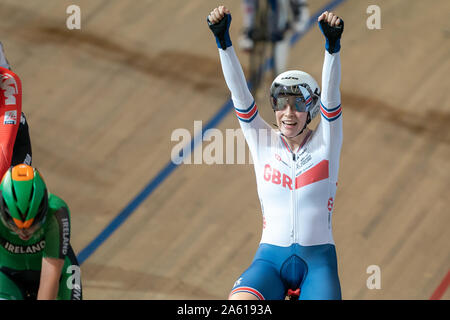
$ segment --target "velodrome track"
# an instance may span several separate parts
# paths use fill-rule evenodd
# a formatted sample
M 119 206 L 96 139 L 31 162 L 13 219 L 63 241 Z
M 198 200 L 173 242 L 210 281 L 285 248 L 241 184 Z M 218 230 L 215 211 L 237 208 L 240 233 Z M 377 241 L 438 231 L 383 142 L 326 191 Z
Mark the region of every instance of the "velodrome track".
M 222 75 L 215 43 L 204 19 L 213 7 L 222 3 L 231 9 L 233 16 L 231 35 L 236 45 L 242 22 L 240 0 L 208 1 L 81 0 L 81 30 L 66 30 L 66 9 L 73 1 L 4 0 L 0 6 L 1 38 L 13 69 L 23 79 L 23 105 L 30 127 L 33 150 L 33 165 L 40 169 L 52 193 L 59 195 L 69 204 L 72 216 L 72 244 L 82 263 L 84 299 L 225 299 L 236 279 L 252 260 L 261 235 L 262 221 L 253 168 L 250 164 L 220 165 L 170 165 L 172 148 L 177 144 L 170 139 L 174 130 L 185 127 L 193 134 L 195 121 L 202 121 L 204 129 L 211 119 L 217 119 L 213 126 L 223 132 L 240 127 L 228 104 L 229 94 Z M 312 14 L 331 4 L 337 4 L 333 10 L 346 22 L 342 45 L 342 101 L 344 121 L 344 139 L 333 221 L 343 299 L 449 299 L 450 242 L 448 197 L 450 186 L 450 161 L 449 48 L 450 27 L 446 14 L 450 8 L 448 1 L 393 0 L 377 2 L 381 9 L 381 30 L 369 30 L 366 25 L 368 1 L 318 1 L 309 3 Z M 288 67 L 303 70 L 320 79 L 323 57 L 323 37 L 315 24 L 292 48 Z M 381 290 L 369 290 L 366 285 L 369 265 L 378 265 L 381 270 Z M 256 97 L 261 114 L 269 122 L 273 117 L 265 95 Z M 249 57 L 236 47 L 239 59 L 246 70 Z

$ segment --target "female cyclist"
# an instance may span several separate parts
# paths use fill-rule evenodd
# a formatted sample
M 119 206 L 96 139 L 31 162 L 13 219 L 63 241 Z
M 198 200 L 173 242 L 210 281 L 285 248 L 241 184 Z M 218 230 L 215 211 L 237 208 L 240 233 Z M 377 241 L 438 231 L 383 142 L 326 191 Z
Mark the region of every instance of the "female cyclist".
M 271 104 L 274 111 L 278 130 L 272 129 L 260 116 L 253 97 L 247 87 L 243 71 L 233 48 L 229 33 L 231 15 L 227 8 L 220 6 L 212 11 L 208 17 L 208 23 L 216 38 L 224 77 L 231 94 L 237 116 L 252 155 L 263 216 L 263 230 L 261 242 L 251 265 L 237 280 L 230 294 L 229 299 L 284 299 L 288 290 L 300 289 L 300 299 L 342 299 L 338 274 L 336 253 L 331 226 L 331 218 L 337 184 L 340 152 L 342 143 L 342 117 L 339 86 L 340 82 L 340 39 L 343 29 L 343 21 L 331 12 L 323 12 L 318 19 L 320 28 L 326 39 L 326 46 L 322 76 L 322 93 L 314 78 L 305 72 L 294 70 L 285 72 L 276 77 L 270 88 Z M 320 110 L 321 120 L 315 132 L 307 126 Z
M 48 192 L 43 179 L 38 170 L 24 164 L 20 164 L 9 169 L 5 174 L 0 184 L 0 300 L 42 299 L 81 300 L 82 294 L 80 269 L 75 255 L 70 244 L 70 212 L 65 202 L 58 197 Z
M 22 111 L 22 85 L 19 76 L 13 72 L 4 52 L 3 44 L 0 41 L 0 147 L 3 151 L 0 157 L 0 178 L 7 171 L 10 166 L 25 163 L 31 166 L 32 156 L 31 144 L 28 125 L 25 115 Z

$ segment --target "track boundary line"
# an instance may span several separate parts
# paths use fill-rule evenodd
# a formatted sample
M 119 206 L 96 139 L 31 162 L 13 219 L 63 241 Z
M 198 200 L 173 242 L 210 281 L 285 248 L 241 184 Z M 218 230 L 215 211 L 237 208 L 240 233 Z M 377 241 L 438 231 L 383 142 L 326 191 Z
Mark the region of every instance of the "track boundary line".
M 449 270 L 446 275 L 438 286 L 435 290 L 430 298 L 430 300 L 440 300 L 446 291 L 448 287 L 450 284 L 450 270 Z

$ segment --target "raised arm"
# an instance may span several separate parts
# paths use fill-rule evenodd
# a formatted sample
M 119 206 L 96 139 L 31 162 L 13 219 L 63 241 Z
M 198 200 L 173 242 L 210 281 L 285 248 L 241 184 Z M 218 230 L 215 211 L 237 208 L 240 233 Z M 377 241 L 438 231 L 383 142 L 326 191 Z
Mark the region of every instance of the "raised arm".
M 16 80 L 17 88 L 16 93 L 17 97 L 16 101 L 20 100 L 20 104 L 17 109 L 17 117 L 16 121 L 17 125 L 17 134 L 14 133 L 16 129 L 14 125 L 10 125 L 6 126 L 5 121 L 0 122 L 0 133 L 6 132 L 6 134 L 0 134 L 0 142 L 2 150 L 4 150 L 3 159 L 0 163 L 0 174 L 5 171 L 4 167 L 6 162 L 7 167 L 23 163 L 31 165 L 32 159 L 32 151 L 28 124 L 23 112 L 18 111 L 22 109 L 21 102 L 21 94 L 22 96 L 20 81 L 19 77 L 13 72 L 4 51 L 3 45 L 0 41 L 0 73 L 2 75 L 2 89 L 4 84 L 9 87 L 5 92 L 5 99 L 8 90 L 11 91 L 11 84 L 7 85 L 3 81 L 7 79 L 8 74 L 13 76 Z M 9 157 L 10 144 L 13 144 L 11 158 L 9 162 L 4 160 L 9 160 Z M 2 110 L 4 107 L 4 101 L 0 98 Z M 8 69 L 4 75 L 1 68 Z
M 272 129 L 259 115 L 255 101 L 248 88 L 243 70 L 232 45 L 229 33 L 231 21 L 231 15 L 229 10 L 223 6 L 221 6 L 212 10 L 207 20 L 209 27 L 215 36 L 218 47 L 221 64 L 226 83 L 230 91 L 236 114 L 252 154 L 258 144 L 257 136 L 260 134 L 259 129 L 264 129 L 268 135 Z
M 232 18 L 229 10 L 225 6 L 220 6 L 212 11 L 208 17 L 208 22 L 209 26 L 216 38 L 216 42 L 218 46 L 220 59 L 223 72 L 226 83 L 231 93 L 235 108 L 242 110 L 251 107 L 254 103 L 254 99 L 248 88 L 244 74 L 240 63 L 233 48 L 229 33 L 229 30 Z M 251 121 L 256 114 L 238 116 L 238 119 L 246 121 Z
M 0 175 L 2 176 L 10 166 L 12 157 L 15 140 L 17 135 L 17 131 L 19 127 L 22 108 L 22 88 L 20 78 L 15 73 L 10 70 L 10 66 L 5 57 L 2 44 L 0 42 Z
M 343 21 L 338 17 L 332 13 L 324 12 L 319 18 L 319 25 L 326 40 L 325 49 L 326 47 L 322 75 L 322 89 L 321 100 L 322 106 L 321 110 L 326 119 L 332 121 L 336 119 L 336 117 L 340 116 L 340 108 L 337 111 L 336 108 L 340 106 L 341 102 L 339 89 L 341 76 L 340 53 L 340 39 L 343 29 Z
M 4 53 L 3 45 L 0 41 L 0 67 L 2 67 L 10 70 L 11 69 L 9 64 Z
M 343 138 L 342 111 L 340 89 L 341 72 L 340 55 L 340 38 L 342 34 L 344 25 L 343 20 L 330 12 L 324 12 L 318 19 L 320 28 L 325 38 L 325 54 L 322 75 L 322 84 L 321 103 L 320 108 L 322 117 L 318 129 L 322 135 L 324 143 L 327 148 L 329 153 L 330 168 L 330 178 L 336 182 L 338 178 L 338 171 L 340 154 Z

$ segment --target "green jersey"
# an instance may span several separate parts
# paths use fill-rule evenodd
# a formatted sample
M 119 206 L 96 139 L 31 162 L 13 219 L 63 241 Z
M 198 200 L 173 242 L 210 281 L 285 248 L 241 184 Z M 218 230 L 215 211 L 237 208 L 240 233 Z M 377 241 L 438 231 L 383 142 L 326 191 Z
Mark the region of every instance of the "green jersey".
M 35 232 L 30 239 L 24 241 L 15 233 L 0 223 L 0 267 L 5 267 L 17 270 L 41 270 L 42 257 L 65 259 L 69 249 L 70 243 L 70 212 L 66 203 L 60 198 L 53 194 L 49 193 L 48 198 L 48 209 L 46 217 L 42 227 Z

